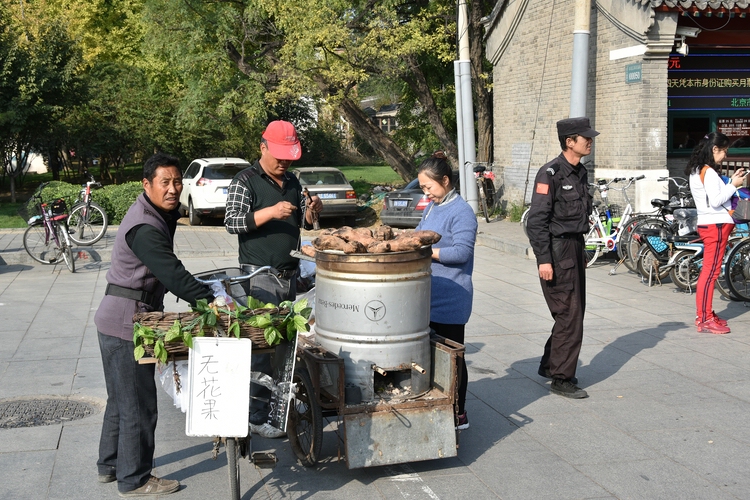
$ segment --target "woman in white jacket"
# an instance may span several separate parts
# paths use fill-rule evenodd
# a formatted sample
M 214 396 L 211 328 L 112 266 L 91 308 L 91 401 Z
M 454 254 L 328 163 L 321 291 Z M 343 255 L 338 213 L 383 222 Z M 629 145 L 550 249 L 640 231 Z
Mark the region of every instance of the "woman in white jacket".
M 729 236 L 734 226 L 734 222 L 730 214 L 731 204 L 730 200 L 744 180 L 744 169 L 737 169 L 726 185 L 718 173 L 721 163 L 727 156 L 729 140 L 725 135 L 717 132 L 706 135 L 694 149 L 685 171 L 689 178 L 690 189 L 695 202 L 698 214 L 698 232 L 704 244 L 703 261 L 696 290 L 696 306 L 697 310 L 696 323 L 698 332 L 725 334 L 730 332 L 726 320 L 719 318 L 713 310 L 712 302 L 715 283 L 721 271 L 721 267 Z

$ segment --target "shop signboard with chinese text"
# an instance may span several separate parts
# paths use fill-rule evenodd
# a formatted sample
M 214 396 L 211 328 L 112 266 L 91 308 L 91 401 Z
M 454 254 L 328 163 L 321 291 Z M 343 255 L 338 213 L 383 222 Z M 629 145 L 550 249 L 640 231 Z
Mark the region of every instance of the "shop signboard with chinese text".
M 671 56 L 668 65 L 668 106 L 670 111 L 675 110 L 750 110 L 750 53 L 706 53 L 694 54 L 685 57 Z

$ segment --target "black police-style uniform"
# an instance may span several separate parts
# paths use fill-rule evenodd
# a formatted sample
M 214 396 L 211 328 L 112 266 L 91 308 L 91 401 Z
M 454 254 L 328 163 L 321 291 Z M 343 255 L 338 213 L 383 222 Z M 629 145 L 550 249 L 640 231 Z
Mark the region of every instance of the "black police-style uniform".
M 529 239 L 537 260 L 537 265 L 551 263 L 553 267 L 553 280 L 540 280 L 544 296 L 555 323 L 544 350 L 540 371 L 548 369 L 553 379 L 567 379 L 574 377 L 583 336 L 583 324 L 586 298 L 584 244 L 584 236 L 589 230 L 589 215 L 592 211 L 592 198 L 588 190 L 588 178 L 586 168 L 581 164 L 572 166 L 562 154 L 545 165 L 537 172 L 527 224 Z

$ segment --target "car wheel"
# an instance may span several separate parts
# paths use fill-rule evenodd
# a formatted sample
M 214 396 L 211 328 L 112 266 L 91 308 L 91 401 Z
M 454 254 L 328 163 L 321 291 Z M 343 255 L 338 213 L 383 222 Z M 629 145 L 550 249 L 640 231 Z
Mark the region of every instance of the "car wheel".
M 193 205 L 192 199 L 190 199 L 188 206 L 188 217 L 190 226 L 195 226 L 200 225 L 201 221 L 200 222 L 200 217 L 196 212 Z
M 354 227 L 356 223 L 356 216 L 345 216 L 344 219 L 344 225 L 347 226 Z

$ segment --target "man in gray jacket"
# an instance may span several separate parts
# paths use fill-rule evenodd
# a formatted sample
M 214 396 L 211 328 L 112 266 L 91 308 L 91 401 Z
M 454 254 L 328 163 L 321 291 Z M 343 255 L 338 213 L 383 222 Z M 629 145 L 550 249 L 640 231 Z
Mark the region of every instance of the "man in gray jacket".
M 145 161 L 143 176 L 144 192 L 129 209 L 118 229 L 113 247 L 111 267 L 108 271 L 105 295 L 95 316 L 108 397 L 104 416 L 97 464 L 100 483 L 117 481 L 121 497 L 168 494 L 177 491 L 180 485 L 178 481 L 157 478 L 151 474 L 155 445 L 154 436 L 157 420 L 157 398 L 153 364 L 140 364 L 134 359 L 133 318 L 134 313 L 163 310 L 163 299 L 167 290 L 191 304 L 202 298 L 212 301 L 214 297 L 209 288 L 196 281 L 174 254 L 173 246 L 182 182 L 182 177 L 177 158 L 158 153 Z

